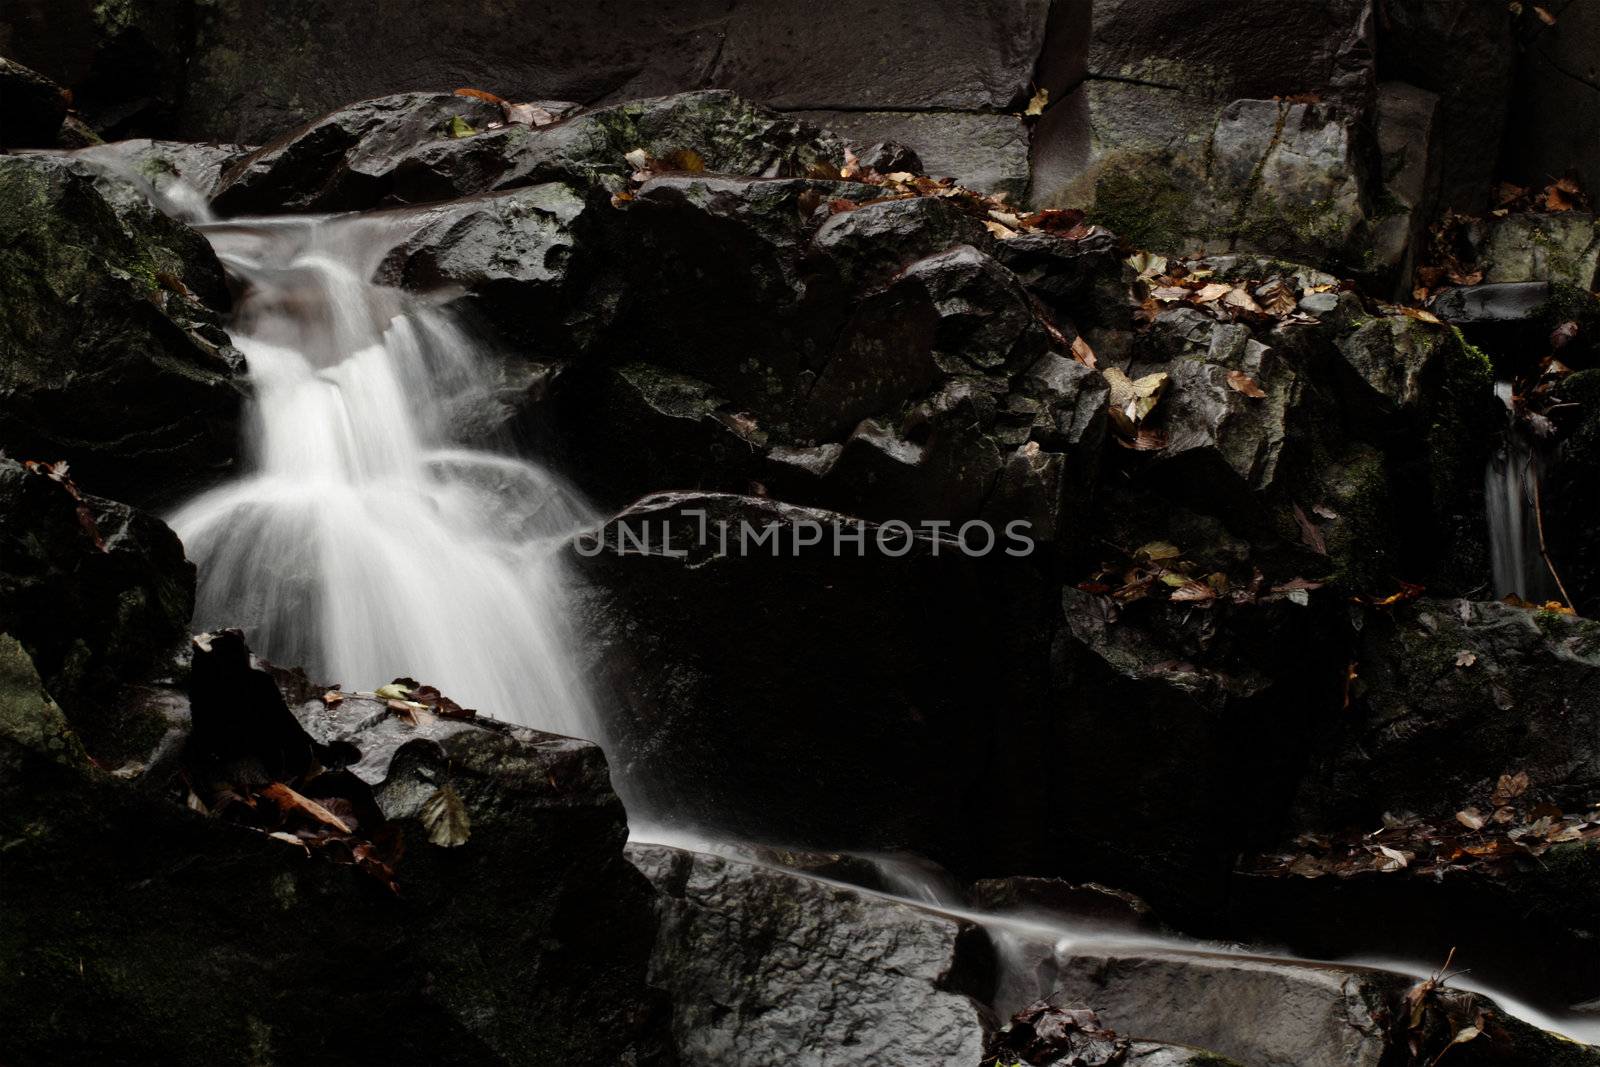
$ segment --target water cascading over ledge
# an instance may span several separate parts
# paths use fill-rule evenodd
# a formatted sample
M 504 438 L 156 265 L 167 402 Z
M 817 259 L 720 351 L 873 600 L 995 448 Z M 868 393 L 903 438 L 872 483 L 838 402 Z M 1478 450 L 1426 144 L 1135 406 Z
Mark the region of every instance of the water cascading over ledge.
M 508 453 L 463 447 L 458 428 L 489 395 L 490 380 L 479 345 L 446 312 L 369 281 L 381 258 L 406 233 L 403 216 L 249 218 L 200 226 L 242 289 L 230 331 L 247 360 L 254 392 L 249 414 L 244 474 L 182 506 L 170 519 L 200 571 L 195 627 L 243 624 L 257 652 L 278 662 L 302 664 L 316 676 L 369 690 L 403 674 L 417 677 L 490 715 L 559 733 L 599 736 L 567 646 L 557 547 L 588 518 L 583 504 L 549 472 Z

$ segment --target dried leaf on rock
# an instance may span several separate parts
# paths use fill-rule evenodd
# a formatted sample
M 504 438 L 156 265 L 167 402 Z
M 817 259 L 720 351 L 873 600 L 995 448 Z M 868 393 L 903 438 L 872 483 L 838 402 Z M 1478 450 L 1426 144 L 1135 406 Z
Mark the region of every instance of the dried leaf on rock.
M 1250 375 L 1238 370 L 1230 370 L 1227 374 L 1228 385 L 1236 391 L 1253 398 L 1264 398 L 1268 395 L 1263 388 Z
M 1097 369 L 1097 360 L 1094 351 L 1080 334 L 1073 338 L 1070 349 L 1071 354 L 1076 361 L 1093 369 Z
M 470 838 L 470 819 L 463 801 L 453 789 L 447 784 L 438 788 L 424 805 L 419 817 L 428 833 L 430 842 L 441 847 L 456 847 L 465 843 Z
M 1485 826 L 1487 819 L 1474 807 L 1467 807 L 1455 813 L 1457 822 L 1469 829 L 1478 830 Z
M 298 812 L 347 834 L 352 832 L 351 827 L 321 804 L 304 796 L 283 783 L 273 782 L 259 790 L 261 796 L 272 801 L 286 814 Z
M 1476 654 L 1466 650 L 1458 651 L 1455 661 L 1455 666 L 1459 668 L 1465 668 L 1473 666 L 1476 662 L 1477 658 Z
M 1492 796 L 1495 805 L 1504 805 L 1524 794 L 1529 787 L 1529 778 L 1526 771 L 1518 771 L 1514 774 L 1508 773 L 1500 776 Z

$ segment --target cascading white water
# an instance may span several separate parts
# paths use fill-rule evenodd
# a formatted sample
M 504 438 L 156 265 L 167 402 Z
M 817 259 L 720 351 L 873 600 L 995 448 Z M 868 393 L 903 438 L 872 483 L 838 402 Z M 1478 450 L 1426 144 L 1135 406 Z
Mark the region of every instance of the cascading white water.
M 448 314 L 370 280 L 383 255 L 405 234 L 403 217 L 264 218 L 200 226 L 243 291 L 229 332 L 247 360 L 253 389 L 244 474 L 184 505 L 170 520 L 200 570 L 196 628 L 241 625 L 257 653 L 280 663 L 303 665 L 316 678 L 368 690 L 403 674 L 436 686 L 456 701 L 496 717 L 561 733 L 597 737 L 595 723 L 566 642 L 558 546 L 591 518 L 572 494 L 547 472 L 514 456 L 461 447 L 455 424 L 490 392 L 482 352 Z
M 1485 473 L 1486 508 L 1488 517 L 1493 584 L 1496 597 L 1512 595 L 1540 604 L 1559 595 L 1540 551 L 1535 484 L 1543 472 L 1543 458 L 1530 438 L 1515 424 L 1514 387 L 1510 381 L 1495 382 L 1495 394 L 1513 418 L 1505 433 L 1503 444 L 1491 458 Z

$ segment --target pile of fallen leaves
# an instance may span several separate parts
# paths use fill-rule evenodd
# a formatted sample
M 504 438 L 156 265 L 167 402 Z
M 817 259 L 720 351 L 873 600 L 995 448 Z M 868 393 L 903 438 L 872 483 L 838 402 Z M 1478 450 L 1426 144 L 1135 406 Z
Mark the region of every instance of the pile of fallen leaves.
M 1382 827 L 1371 831 L 1350 830 L 1335 834 L 1303 834 L 1294 840 L 1295 849 L 1260 857 L 1252 873 L 1313 878 L 1329 875 L 1342 878 L 1365 874 L 1401 872 L 1438 877 L 1454 872 L 1474 871 L 1496 875 L 1509 874 L 1521 861 L 1539 858 L 1556 844 L 1600 842 L 1600 803 L 1581 813 L 1567 813 L 1551 803 L 1523 803 L 1530 782 L 1525 771 L 1503 774 L 1484 805 L 1468 805 L 1448 818 L 1430 820 L 1411 815 L 1385 816 Z
M 329 712 L 353 698 L 375 703 L 401 723 L 416 728 L 434 717 L 466 719 L 476 715 L 432 687 L 403 677 L 368 694 L 312 687 L 301 671 L 287 671 L 250 656 L 239 631 L 229 630 L 194 637 L 195 657 L 208 657 L 206 708 L 217 708 L 200 719 L 201 704 L 196 703 L 196 729 L 177 780 L 189 809 L 225 820 L 333 862 L 352 866 L 398 895 L 395 869 L 407 847 L 400 826 L 385 819 L 367 784 L 339 767 L 335 751 L 314 744 L 290 711 L 284 697 L 301 705 L 317 697 Z M 418 814 L 429 841 L 449 848 L 467 842 L 471 825 L 462 800 L 447 783 L 437 788 Z
M 1127 604 L 1155 596 L 1175 602 L 1204 606 L 1220 600 L 1249 604 L 1270 597 L 1286 597 L 1304 603 L 1312 590 L 1321 588 L 1324 583 L 1300 578 L 1269 586 L 1258 568 L 1249 581 L 1235 584 L 1221 571 L 1201 573 L 1196 565 L 1184 559 L 1182 549 L 1169 542 L 1153 540 L 1116 561 L 1103 564 L 1098 571 L 1076 587 L 1083 592 L 1106 597 L 1118 604 Z
M 1058 1007 L 1045 1000 L 1040 1000 L 1014 1014 L 1008 1024 L 992 1038 L 982 1063 L 983 1067 L 1011 1067 L 1053 1064 L 1062 1067 L 1116 1067 L 1127 1062 L 1130 1043 L 1118 1037 L 1115 1031 L 1102 1027 L 1095 1013 L 1087 1008 L 1067 1009 Z
M 1207 260 L 1176 260 L 1148 253 L 1137 253 L 1127 261 L 1137 272 L 1139 306 L 1135 313 L 1135 322 L 1148 323 L 1163 310 L 1178 306 L 1194 308 L 1224 322 L 1242 322 L 1275 328 L 1318 323 L 1318 317 L 1299 308 L 1301 300 L 1314 294 L 1338 292 L 1349 287 L 1349 283 L 1332 281 L 1301 285 L 1292 276 L 1278 275 L 1258 279 L 1220 280 Z

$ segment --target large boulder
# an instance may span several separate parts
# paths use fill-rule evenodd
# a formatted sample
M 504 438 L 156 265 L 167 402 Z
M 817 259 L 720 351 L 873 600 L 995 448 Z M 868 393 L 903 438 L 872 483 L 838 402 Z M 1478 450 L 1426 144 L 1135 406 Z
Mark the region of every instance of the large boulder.
M 1039 637 L 1048 619 L 1029 560 L 1004 554 L 1021 549 L 1001 533 L 991 554 L 968 556 L 956 538 L 757 498 L 681 493 L 647 498 L 576 544 L 577 614 L 591 676 L 607 713 L 608 743 L 635 802 L 646 814 L 752 838 L 828 848 L 906 848 L 956 865 L 984 847 L 970 820 L 991 782 L 985 751 L 1018 686 L 1044 659 Z M 983 548 L 979 535 L 968 532 L 973 551 Z
M 214 1063 L 220 1041 L 266 1063 L 360 1064 L 380 1059 L 437 1063 L 664 1062 L 664 1004 L 643 984 L 656 923 L 648 885 L 622 856 L 627 826 L 598 748 L 588 743 L 417 708 L 402 716 L 368 695 L 326 703 L 303 676 L 255 664 L 234 632 L 197 641 L 191 687 L 193 729 L 175 761 L 114 776 L 35 759 L 26 777 L 4 776 L 0 838 L 7 846 L 4 919 L 0 923 L 0 1016 L 13 1062 Z M 7 680 L 0 752 L 12 751 L 11 661 L 0 647 Z M 116 894 L 103 891 L 108 868 L 126 880 Z
M 1052 1000 L 1092 1004 L 1104 1023 L 1120 1033 L 1192 1045 L 1247 1063 L 1305 1067 L 1378 1067 L 1416 1054 L 1439 1055 L 1448 1047 L 1461 1063 L 1481 1064 L 1600 1063 L 1599 1051 L 1539 1030 L 1505 1011 L 1486 997 L 1436 984 L 1416 993 L 1420 979 L 1389 971 L 1254 957 L 1078 945 L 1068 941 L 1056 950 L 1052 979 Z M 1462 1029 L 1480 1028 L 1474 1041 L 1451 1044 Z
M 175 535 L 155 517 L 125 505 L 79 493 L 62 469 L 39 467 L 31 470 L 0 457 L 0 630 L 22 642 L 52 696 L 68 713 L 82 739 L 98 757 L 107 758 L 152 741 L 139 716 L 118 693 L 119 685 L 160 669 L 167 654 L 185 639 L 194 602 L 195 573 Z
M 1530 610 L 1496 602 L 1423 599 L 1367 620 L 1357 657 L 1359 676 L 1351 711 L 1321 745 L 1301 789 L 1299 805 L 1302 826 L 1324 827 L 1376 822 L 1386 811 L 1448 816 L 1469 802 L 1487 802 L 1500 775 L 1527 771 L 1533 796 L 1571 809 L 1589 804 L 1600 791 L 1600 697 L 1593 688 L 1600 669 L 1600 624 L 1555 612 Z
M 628 857 L 649 876 L 660 894 L 661 926 L 651 964 L 652 979 L 673 994 L 673 1035 L 684 1063 L 785 1063 L 863 1067 L 929 1067 L 980 1062 L 990 1025 L 984 1003 L 994 967 L 984 932 L 969 923 L 877 895 L 730 858 L 647 844 L 632 844 Z
M 237 446 L 241 359 L 221 327 L 218 309 L 227 308 L 228 296 L 220 265 L 202 237 L 159 212 L 134 186 L 67 159 L 0 156 L 0 430 L 0 448 L 18 459 L 67 460 L 85 490 L 136 503 L 169 503 L 213 479 L 232 462 Z

